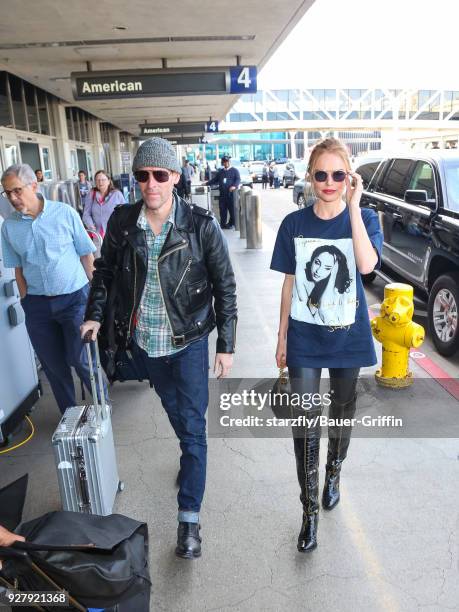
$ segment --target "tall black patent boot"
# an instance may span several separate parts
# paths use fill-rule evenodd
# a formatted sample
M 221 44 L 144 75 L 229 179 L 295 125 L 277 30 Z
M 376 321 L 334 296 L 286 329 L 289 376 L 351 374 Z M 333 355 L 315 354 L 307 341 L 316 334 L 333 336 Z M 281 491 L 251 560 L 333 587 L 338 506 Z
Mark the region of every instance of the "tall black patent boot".
M 303 516 L 301 529 L 298 538 L 297 548 L 299 552 L 308 552 L 314 550 L 317 546 L 317 533 L 319 504 L 318 493 L 319 485 L 318 481 L 319 477 L 318 469 L 319 463 L 320 437 L 320 426 L 312 428 L 294 428 L 294 437 L 294 445 L 298 479 L 301 491 L 300 499 L 303 506 Z M 307 417 L 313 419 L 316 415 L 320 416 L 320 411 L 308 411 Z
M 339 488 L 342 463 L 346 457 L 351 438 L 352 426 L 338 426 L 329 426 L 328 432 L 329 438 L 327 458 L 325 483 L 322 498 L 322 505 L 325 510 L 331 510 L 337 505 L 340 499 L 340 492 Z M 351 419 L 354 417 L 356 408 L 356 396 L 354 395 L 353 399 L 345 403 L 341 403 L 333 400 L 330 406 L 330 411 L 329 415 L 331 419 Z

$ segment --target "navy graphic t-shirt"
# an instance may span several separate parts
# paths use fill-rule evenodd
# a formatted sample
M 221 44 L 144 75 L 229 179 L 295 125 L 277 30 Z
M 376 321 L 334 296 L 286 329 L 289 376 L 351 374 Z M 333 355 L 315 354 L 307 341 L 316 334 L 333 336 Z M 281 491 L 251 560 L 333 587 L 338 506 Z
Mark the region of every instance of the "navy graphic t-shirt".
M 349 212 L 348 207 L 333 219 L 324 220 L 316 216 L 312 206 L 289 214 L 283 221 L 279 229 L 272 258 L 271 269 L 295 276 L 287 338 L 287 367 L 300 367 L 348 368 L 370 366 L 376 364 L 376 358 L 363 286 L 355 261 Z M 377 214 L 373 210 L 361 209 L 362 217 L 369 237 L 378 254 L 379 265 L 383 238 Z

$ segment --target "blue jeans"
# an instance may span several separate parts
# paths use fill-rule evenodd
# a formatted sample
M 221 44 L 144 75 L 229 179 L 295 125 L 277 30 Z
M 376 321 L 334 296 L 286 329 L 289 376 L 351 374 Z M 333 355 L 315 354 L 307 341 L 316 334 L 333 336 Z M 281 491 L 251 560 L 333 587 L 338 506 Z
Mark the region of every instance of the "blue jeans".
M 208 386 L 208 371 L 209 367 L 208 340 L 207 336 L 192 343 L 182 350 L 169 356 L 150 358 L 144 350 L 134 343 L 133 350 L 138 351 L 144 360 L 152 384 L 161 401 L 180 444 L 182 454 L 180 460 L 180 483 L 178 495 L 179 521 L 198 522 L 200 509 L 205 489 L 207 452 L 206 425 L 206 413 L 209 395 Z
M 79 290 L 72 293 L 56 296 L 27 295 L 20 301 L 25 313 L 25 323 L 31 342 L 49 382 L 60 411 L 64 413 L 67 407 L 76 405 L 75 390 L 71 367 L 74 367 L 78 375 L 89 391 L 91 390 L 88 361 L 80 334 L 80 326 L 83 322 L 89 290 L 89 284 Z M 106 387 L 105 392 L 107 398 Z

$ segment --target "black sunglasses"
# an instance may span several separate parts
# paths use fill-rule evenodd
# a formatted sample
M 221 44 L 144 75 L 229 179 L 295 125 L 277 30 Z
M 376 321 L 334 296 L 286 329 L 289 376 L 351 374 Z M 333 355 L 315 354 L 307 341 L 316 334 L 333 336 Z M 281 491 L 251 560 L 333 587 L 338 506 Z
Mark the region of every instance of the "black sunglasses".
M 134 172 L 134 176 L 137 182 L 146 183 L 149 179 L 151 173 L 156 182 L 160 183 L 164 183 L 168 181 L 170 177 L 171 173 L 167 170 L 151 170 L 153 171 L 145 170 L 138 170 Z
M 325 171 L 319 171 L 314 172 L 314 177 L 315 181 L 320 182 L 325 182 L 329 174 L 330 174 L 334 182 L 343 182 L 347 176 L 347 172 L 340 170 L 329 173 Z

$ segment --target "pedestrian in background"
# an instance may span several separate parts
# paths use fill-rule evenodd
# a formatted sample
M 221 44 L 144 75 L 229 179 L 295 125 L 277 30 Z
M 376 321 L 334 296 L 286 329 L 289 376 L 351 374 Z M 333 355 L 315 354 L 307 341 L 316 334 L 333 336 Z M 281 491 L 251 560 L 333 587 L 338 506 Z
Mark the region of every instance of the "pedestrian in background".
M 70 206 L 61 202 L 46 200 L 38 190 L 38 184 L 32 168 L 26 164 L 17 164 L 9 167 L 2 175 L 3 195 L 7 197 L 15 210 L 3 223 L 1 233 L 3 254 L 5 267 L 14 268 L 29 337 L 50 384 L 60 411 L 64 413 L 65 409 L 76 404 L 75 390 L 71 367 L 73 367 L 88 389 L 91 389 L 88 363 L 79 331 L 83 318 L 89 291 L 89 283 L 92 279 L 94 246 L 87 233 L 77 212 Z
M 274 188 L 277 189 L 280 187 L 279 172 L 279 170 L 276 163 L 273 163 L 273 178 Z
M 182 168 L 182 171 L 185 183 L 185 196 L 189 199 L 191 196 L 191 187 L 192 179 L 195 173 L 193 166 L 189 162 L 189 160 L 185 159 L 184 164 Z
M 262 173 L 262 189 L 267 189 L 268 181 L 269 181 L 268 172 L 269 172 L 268 165 L 266 162 L 263 166 Z
M 78 171 L 78 183 L 77 183 L 80 195 L 81 201 L 83 203 L 92 186 L 90 182 L 87 178 L 86 172 L 83 170 Z
M 234 203 L 234 191 L 240 186 L 240 174 L 237 168 L 231 166 L 229 156 L 225 155 L 221 158 L 222 166 L 218 171 L 216 175 L 210 180 L 204 183 L 207 185 L 219 185 L 219 201 L 220 223 L 222 229 L 234 229 L 235 220 Z M 227 221 L 229 213 L 229 220 Z
M 126 203 L 123 195 L 120 191 L 116 189 L 110 176 L 105 170 L 99 170 L 95 175 L 95 187 L 89 191 L 85 197 L 84 202 L 83 222 L 88 229 L 99 234 L 104 238 L 108 221 L 116 206 Z
M 269 163 L 268 172 L 269 183 L 270 189 L 272 189 L 274 185 L 274 162 Z

